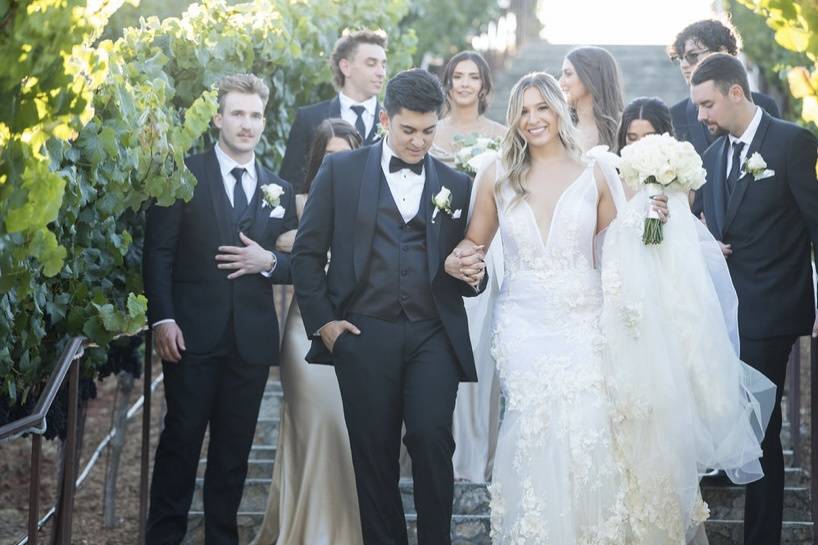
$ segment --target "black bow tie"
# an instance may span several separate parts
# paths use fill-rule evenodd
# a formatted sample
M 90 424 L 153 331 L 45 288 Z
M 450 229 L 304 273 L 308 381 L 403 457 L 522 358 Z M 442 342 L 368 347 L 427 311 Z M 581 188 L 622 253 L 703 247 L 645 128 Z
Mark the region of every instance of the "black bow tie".
M 403 169 L 408 169 L 412 171 L 416 174 L 421 175 L 423 168 L 423 162 L 422 160 L 416 163 L 408 163 L 396 156 L 392 156 L 390 160 L 389 169 L 390 173 L 393 173 Z

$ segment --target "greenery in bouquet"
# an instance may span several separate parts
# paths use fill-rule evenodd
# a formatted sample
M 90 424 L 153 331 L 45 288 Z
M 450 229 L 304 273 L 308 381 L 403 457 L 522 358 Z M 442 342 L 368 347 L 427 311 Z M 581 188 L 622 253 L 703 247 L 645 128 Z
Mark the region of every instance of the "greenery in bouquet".
M 499 151 L 500 147 L 500 140 L 496 138 L 490 138 L 481 136 L 475 133 L 467 135 L 455 135 L 454 142 L 458 150 L 455 154 L 455 168 L 467 174 L 472 177 L 474 177 L 481 164 L 480 157 L 487 152 L 492 151 Z
M 622 149 L 621 156 L 618 168 L 624 183 L 636 191 L 646 190 L 651 197 L 669 192 L 686 192 L 699 189 L 705 182 L 705 171 L 700 157 L 689 142 L 681 142 L 667 134 L 650 135 Z M 642 241 L 646 244 L 660 244 L 663 238 L 662 224 L 657 214 L 651 209 L 645 219 L 645 227 Z

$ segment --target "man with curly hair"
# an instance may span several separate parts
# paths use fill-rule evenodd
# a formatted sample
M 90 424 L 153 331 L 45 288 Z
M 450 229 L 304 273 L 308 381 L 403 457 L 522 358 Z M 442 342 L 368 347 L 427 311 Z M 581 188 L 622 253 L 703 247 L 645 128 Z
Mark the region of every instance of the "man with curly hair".
M 726 53 L 736 57 L 739 51 L 738 41 L 734 29 L 721 21 L 713 19 L 707 19 L 692 23 L 678 33 L 673 43 L 668 49 L 668 54 L 673 61 L 678 63 L 685 81 L 689 84 L 693 73 L 701 61 L 713 53 Z M 706 124 L 698 121 L 698 111 L 689 96 L 671 108 L 672 122 L 676 138 L 693 144 L 700 156 L 720 135 L 711 131 Z M 752 101 L 775 118 L 780 117 L 779 109 L 773 99 L 761 93 L 752 92 Z
M 305 193 L 304 184 L 306 172 L 306 158 L 316 129 L 321 122 L 329 118 L 342 118 L 357 128 L 366 146 L 372 144 L 378 139 L 377 122 L 380 112 L 380 105 L 377 98 L 386 80 L 386 59 L 387 35 L 381 31 L 362 30 L 345 34 L 337 40 L 329 60 L 333 75 L 333 82 L 339 93 L 331 99 L 299 108 L 290 132 L 284 158 L 279 175 L 294 186 L 297 193 Z

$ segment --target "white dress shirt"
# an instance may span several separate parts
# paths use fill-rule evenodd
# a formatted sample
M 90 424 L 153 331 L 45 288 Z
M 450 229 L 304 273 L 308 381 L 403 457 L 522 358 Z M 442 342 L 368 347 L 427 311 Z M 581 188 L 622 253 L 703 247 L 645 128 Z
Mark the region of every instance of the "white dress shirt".
M 217 143 L 214 147 L 226 193 L 232 207 L 234 203 L 234 193 L 236 184 L 236 180 L 231 172 L 235 167 L 243 168 L 247 171 L 242 175 L 242 186 L 244 190 L 246 198 L 246 203 L 250 203 L 255 193 L 257 184 L 257 175 L 254 155 L 245 164 L 240 164 L 225 153 L 221 148 L 220 144 Z
M 357 119 L 357 115 L 350 107 L 357 105 L 363 106 L 365 110 L 362 114 L 364 125 L 366 130 L 365 135 L 369 135 L 375 122 L 375 115 L 377 104 L 377 96 L 373 96 L 363 102 L 359 102 L 355 101 L 341 92 L 339 97 L 341 112 L 341 117 L 355 127 Z
M 732 167 L 733 145 L 737 142 L 743 142 L 744 146 L 741 152 L 740 159 L 740 165 L 744 165 L 746 161 L 749 148 L 754 138 L 760 124 L 762 118 L 763 112 L 762 108 L 756 106 L 755 114 L 750 123 L 742 135 L 737 138 L 730 134 L 728 138 L 731 145 L 727 155 L 727 164 L 725 173 L 725 177 L 729 176 Z
M 390 173 L 389 168 L 390 160 L 395 155 L 389 146 L 387 139 L 384 139 L 381 166 L 389 189 L 403 219 L 407 223 L 418 214 L 425 182 L 425 167 L 419 175 L 408 169 L 403 169 Z

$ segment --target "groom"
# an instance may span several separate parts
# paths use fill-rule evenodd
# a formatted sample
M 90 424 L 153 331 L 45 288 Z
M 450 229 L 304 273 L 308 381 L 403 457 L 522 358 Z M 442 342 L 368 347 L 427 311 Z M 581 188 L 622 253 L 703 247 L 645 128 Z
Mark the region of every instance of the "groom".
M 386 140 L 373 146 L 327 156 L 314 181 L 294 245 L 292 261 L 296 295 L 312 345 L 306 360 L 315 363 L 333 363 L 340 387 L 353 458 L 365 545 L 407 545 L 407 533 L 399 486 L 399 453 L 402 423 L 406 426 L 405 444 L 412 459 L 419 545 L 449 545 L 453 492 L 452 456 L 455 447 L 450 426 L 459 381 L 477 381 L 462 296 L 475 296 L 478 290 L 442 272 L 445 259 L 465 236 L 470 180 L 428 155 L 445 96 L 436 77 L 417 68 L 399 73 L 387 85 L 380 121 L 387 129 Z M 475 279 L 482 290 L 486 281 L 481 271 Z M 328 250 L 332 256 L 326 273 Z
M 269 94 L 267 86 L 255 75 L 242 74 L 225 77 L 218 85 L 218 111 L 212 122 L 220 130 L 217 144 L 207 152 L 187 158 L 186 164 L 198 182 L 188 203 L 179 200 L 168 207 L 154 205 L 148 210 L 144 249 L 143 275 L 149 315 L 158 354 L 162 357 L 167 412 L 156 452 L 146 536 L 146 545 L 175 545 L 184 539 L 203 438 L 208 426 L 210 435 L 204 485 L 205 545 L 238 545 L 237 512 L 240 502 L 258 413 L 270 366 L 278 363 L 278 328 L 271 284 L 290 283 L 289 255 L 272 250 L 279 234 L 297 227 L 293 189 L 258 163 L 253 153 L 264 128 L 264 110 Z M 277 204 L 264 196 L 264 187 L 282 191 Z
M 811 260 L 811 249 L 818 247 L 818 181 L 816 177 L 817 140 L 804 128 L 772 117 L 752 102 L 746 73 L 740 61 L 728 54 L 716 53 L 703 60 L 691 77 L 691 98 L 698 107 L 698 118 L 712 128 L 727 132 L 708 148 L 703 157 L 708 182 L 697 192 L 708 227 L 714 237 L 730 249 L 727 262 L 739 301 L 738 318 L 742 360 L 765 374 L 777 386 L 777 399 L 762 446 L 764 478 L 747 486 L 745 513 L 745 545 L 774 545 L 780 543 L 783 510 L 784 466 L 780 436 L 782 417 L 780 405 L 789 353 L 797 337 L 810 334 L 815 316 Z

